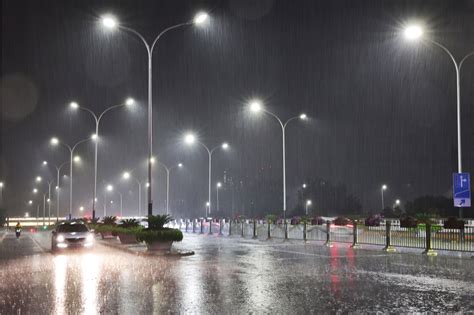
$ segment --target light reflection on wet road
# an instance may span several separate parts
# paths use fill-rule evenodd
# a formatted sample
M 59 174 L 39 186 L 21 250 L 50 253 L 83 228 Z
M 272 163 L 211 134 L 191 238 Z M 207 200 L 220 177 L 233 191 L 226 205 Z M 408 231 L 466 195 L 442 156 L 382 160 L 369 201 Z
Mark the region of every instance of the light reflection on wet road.
M 26 233 L 17 241 L 12 234 L 7 236 L 0 246 L 0 314 L 19 313 L 49 314 L 82 313 L 86 314 L 105 313 L 133 314 L 168 313 L 204 313 L 216 314 L 239 313 L 273 313 L 300 314 L 327 311 L 385 311 L 400 312 L 427 311 L 474 311 L 474 260 L 445 257 L 430 258 L 419 254 L 386 254 L 380 251 L 356 250 L 341 246 L 328 248 L 313 244 L 266 242 L 185 234 L 185 239 L 178 247 L 196 251 L 196 255 L 187 257 L 141 257 L 101 246 L 89 251 L 77 251 L 54 255 L 50 254 L 48 234 L 30 235 Z

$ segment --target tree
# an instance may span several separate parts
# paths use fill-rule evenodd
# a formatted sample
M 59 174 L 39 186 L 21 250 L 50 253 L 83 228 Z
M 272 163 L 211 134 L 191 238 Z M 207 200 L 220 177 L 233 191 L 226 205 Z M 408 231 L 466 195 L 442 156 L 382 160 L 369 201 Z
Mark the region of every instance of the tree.
M 456 216 L 457 212 L 454 208 L 452 199 L 443 196 L 439 196 L 425 195 L 427 196 L 422 196 L 415 199 L 413 201 L 407 202 L 405 208 L 408 215 L 414 216 L 422 213 L 437 216 L 447 217 L 450 216 Z

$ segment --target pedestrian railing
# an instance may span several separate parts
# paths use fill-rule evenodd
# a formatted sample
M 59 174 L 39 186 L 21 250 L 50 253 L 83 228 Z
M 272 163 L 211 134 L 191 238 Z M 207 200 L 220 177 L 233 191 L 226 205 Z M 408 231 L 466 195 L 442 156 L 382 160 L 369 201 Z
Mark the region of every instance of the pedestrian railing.
M 358 221 L 353 221 L 345 225 L 335 225 L 334 222 L 328 221 L 320 225 L 312 225 L 305 222 L 292 225 L 290 221 L 273 223 L 256 220 L 229 220 L 225 219 L 215 220 L 196 219 L 192 220 L 176 220 L 168 225 L 188 233 L 216 234 L 226 236 L 266 239 L 272 238 L 283 239 L 292 239 L 308 241 L 321 241 L 329 245 L 333 242 L 344 243 L 351 243 L 353 247 L 360 245 L 379 245 L 390 251 L 394 251 L 396 247 L 418 248 L 429 254 L 436 254 L 434 250 L 446 250 L 451 251 L 474 252 L 474 225 L 467 225 L 459 229 L 449 229 L 443 227 L 443 221 L 439 221 L 434 224 L 420 224 L 415 227 L 402 227 L 399 220 L 386 220 L 381 222 L 379 226 L 366 226 Z

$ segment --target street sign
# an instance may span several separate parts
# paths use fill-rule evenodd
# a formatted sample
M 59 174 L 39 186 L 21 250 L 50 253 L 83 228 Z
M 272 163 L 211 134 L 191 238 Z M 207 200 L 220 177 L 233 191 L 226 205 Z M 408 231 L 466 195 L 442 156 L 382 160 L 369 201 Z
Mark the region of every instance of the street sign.
M 470 181 L 470 177 L 469 173 L 453 173 L 453 198 L 455 207 L 471 207 L 471 202 Z

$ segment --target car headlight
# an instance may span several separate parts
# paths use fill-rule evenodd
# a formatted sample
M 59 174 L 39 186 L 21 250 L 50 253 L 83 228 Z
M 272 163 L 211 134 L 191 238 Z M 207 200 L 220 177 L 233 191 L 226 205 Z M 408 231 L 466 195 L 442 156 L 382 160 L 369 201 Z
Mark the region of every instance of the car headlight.
M 56 238 L 57 242 L 64 242 L 65 241 L 65 237 L 62 235 L 58 235 Z
M 92 242 L 94 239 L 94 235 L 93 234 L 89 234 L 88 236 L 87 234 L 86 241 L 88 242 Z

